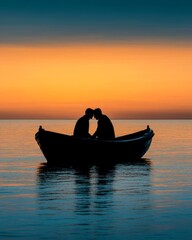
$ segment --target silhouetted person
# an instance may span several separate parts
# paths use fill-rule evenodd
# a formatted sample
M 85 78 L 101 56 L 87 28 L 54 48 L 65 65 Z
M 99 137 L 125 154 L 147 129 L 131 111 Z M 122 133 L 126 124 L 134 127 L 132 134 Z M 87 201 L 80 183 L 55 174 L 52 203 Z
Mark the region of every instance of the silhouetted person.
M 111 121 L 106 115 L 102 114 L 102 112 L 100 108 L 96 108 L 94 111 L 94 116 L 98 121 L 97 129 L 96 130 L 92 137 L 94 138 L 103 139 L 111 139 L 115 138 L 115 134 L 113 125 Z
M 87 108 L 85 112 L 85 115 L 78 119 L 75 126 L 74 130 L 73 135 L 77 137 L 83 137 L 87 138 L 92 136 L 89 133 L 89 118 L 90 120 L 93 116 L 93 109 L 89 108 Z

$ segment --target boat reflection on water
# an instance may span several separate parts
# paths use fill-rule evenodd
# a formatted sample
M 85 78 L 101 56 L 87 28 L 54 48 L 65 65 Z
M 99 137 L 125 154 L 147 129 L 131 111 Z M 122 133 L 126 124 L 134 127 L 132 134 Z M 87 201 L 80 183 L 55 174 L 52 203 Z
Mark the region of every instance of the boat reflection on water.
M 71 212 L 82 215 L 88 215 L 92 214 L 97 215 L 103 214 L 114 205 L 113 195 L 118 195 L 124 192 L 139 191 L 137 192 L 146 191 L 136 183 L 144 180 L 143 184 L 148 185 L 149 178 L 151 166 L 151 161 L 148 159 L 142 159 L 138 161 L 134 161 L 118 164 L 112 164 L 109 166 L 98 165 L 88 166 L 55 166 L 45 163 L 39 165 L 37 178 L 38 191 L 40 207 L 49 211 L 53 208 L 53 202 L 54 204 L 54 210 Z M 126 182 L 129 178 L 129 181 L 127 186 L 125 186 Z M 137 184 L 138 189 L 134 188 Z

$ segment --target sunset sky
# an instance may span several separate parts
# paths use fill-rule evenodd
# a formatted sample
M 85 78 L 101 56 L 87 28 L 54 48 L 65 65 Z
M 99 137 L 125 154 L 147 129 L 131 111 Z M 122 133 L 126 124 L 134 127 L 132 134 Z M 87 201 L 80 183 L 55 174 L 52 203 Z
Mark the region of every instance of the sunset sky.
M 192 1 L 146 0 L 58 0 L 51 1 L 47 0 L 35 0 L 31 1 L 17 0 L 0 0 L 0 119 L 19 118 L 75 119 L 82 115 L 87 107 L 100 107 L 104 113 L 114 119 L 173 118 L 192 118 Z

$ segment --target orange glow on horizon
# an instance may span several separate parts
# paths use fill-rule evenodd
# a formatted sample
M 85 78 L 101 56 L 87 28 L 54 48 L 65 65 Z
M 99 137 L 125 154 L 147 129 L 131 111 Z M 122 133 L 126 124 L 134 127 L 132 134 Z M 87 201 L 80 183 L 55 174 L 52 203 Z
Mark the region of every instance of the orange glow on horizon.
M 24 118 L 28 117 L 33 118 L 76 118 L 84 113 L 85 107 L 101 107 L 105 113 L 114 118 L 127 118 L 137 116 L 144 117 L 146 113 L 151 114 L 168 113 L 187 113 L 191 114 L 192 104 L 192 98 L 191 94 L 192 86 L 192 73 L 191 69 L 192 61 L 192 47 L 158 45 L 110 45 L 77 45 L 37 47 L 19 46 L 0 46 L 0 77 L 1 81 L 0 96 L 0 118 Z

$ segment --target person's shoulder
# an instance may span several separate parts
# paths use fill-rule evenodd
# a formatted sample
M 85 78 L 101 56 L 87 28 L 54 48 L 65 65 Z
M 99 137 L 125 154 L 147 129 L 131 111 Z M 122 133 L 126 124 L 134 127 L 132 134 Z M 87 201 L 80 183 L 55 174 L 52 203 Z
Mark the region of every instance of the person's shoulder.
M 79 119 L 81 119 L 81 120 L 86 118 L 86 115 L 81 116 Z
M 103 118 L 108 119 L 110 118 L 106 115 L 103 115 Z
M 77 123 L 81 122 L 84 118 L 82 117 L 84 116 L 80 117 L 77 121 Z
M 109 117 L 106 115 L 102 115 L 102 120 L 106 122 L 110 121 Z

